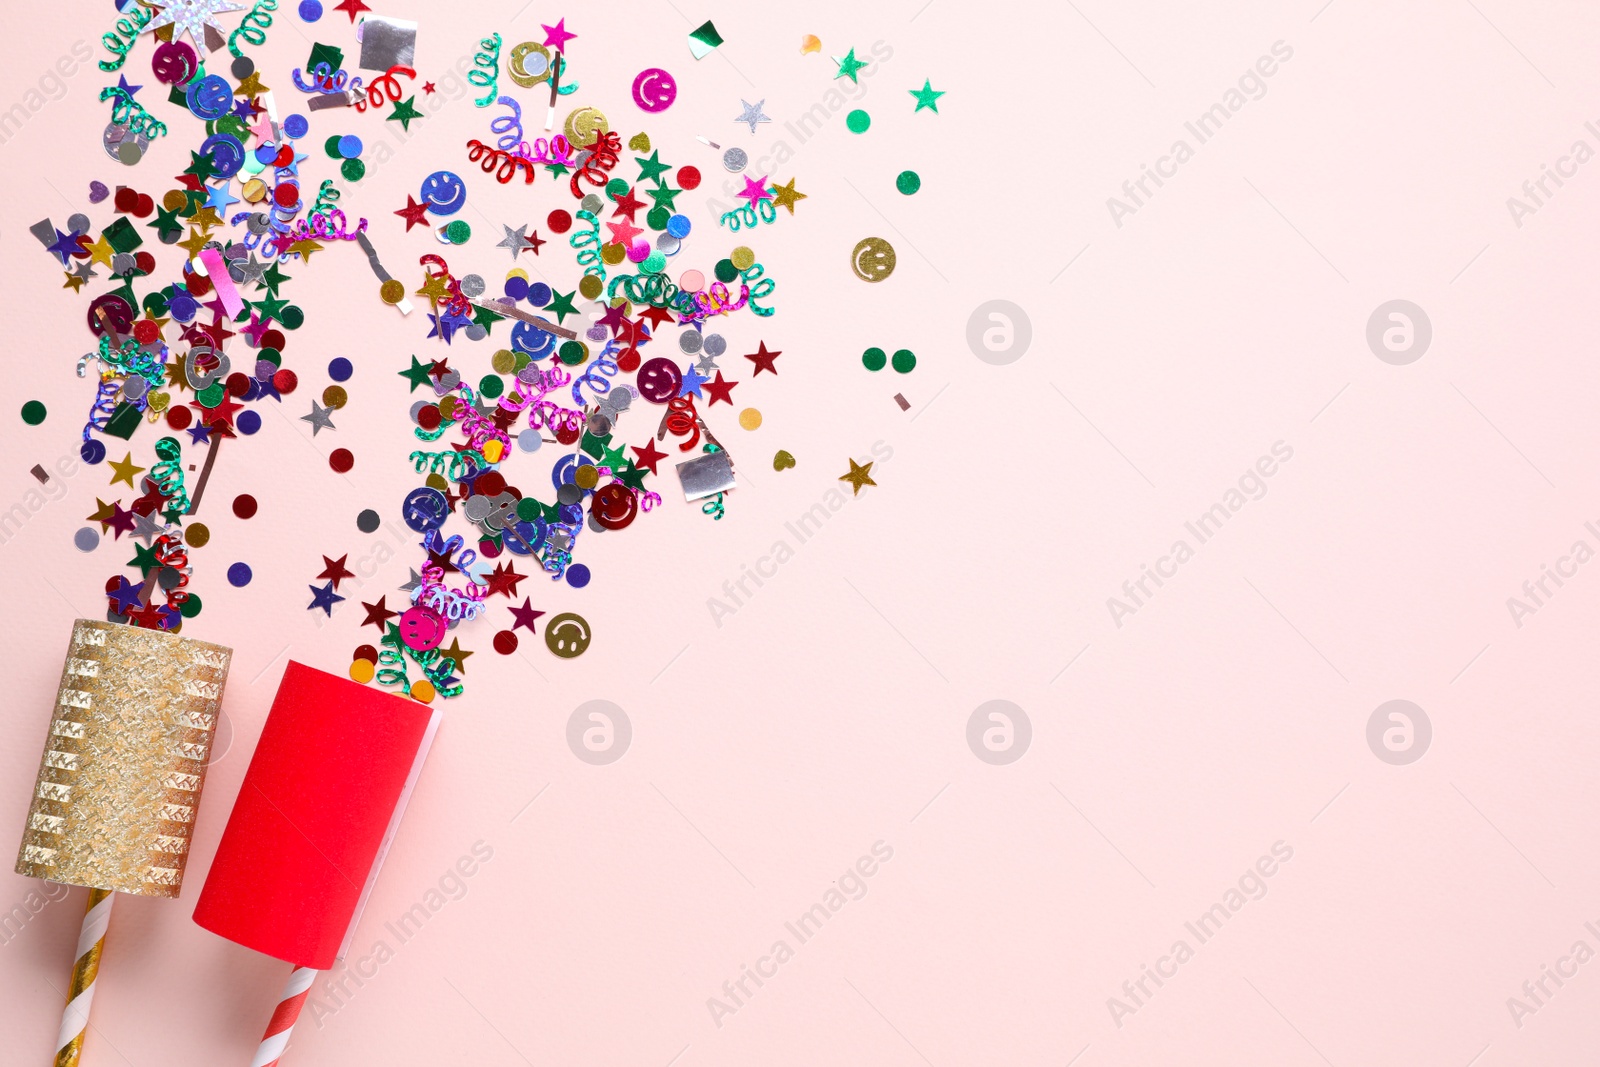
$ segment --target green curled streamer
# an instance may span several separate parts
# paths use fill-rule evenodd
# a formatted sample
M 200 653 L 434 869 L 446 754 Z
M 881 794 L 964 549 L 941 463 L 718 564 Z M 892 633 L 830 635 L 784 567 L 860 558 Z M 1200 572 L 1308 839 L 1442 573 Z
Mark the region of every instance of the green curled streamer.
M 228 38 L 228 49 L 235 58 L 241 58 L 244 54 L 237 44 L 237 39 L 243 37 L 247 43 L 258 47 L 264 44 L 266 39 L 265 30 L 273 25 L 272 12 L 278 8 L 278 0 L 259 0 Z
M 480 49 L 474 56 L 474 64 L 477 69 L 468 72 L 467 78 L 470 83 L 486 88 L 486 95 L 475 100 L 476 107 L 490 107 L 498 98 L 498 65 L 502 38 L 496 31 L 491 37 L 480 40 Z
M 113 31 L 102 35 L 102 45 L 118 58 L 113 62 L 102 60 L 98 62 L 98 68 L 105 72 L 115 72 L 124 65 L 128 53 L 141 32 L 154 16 L 155 11 L 142 5 L 135 8 L 132 19 L 125 18 L 117 20 Z
M 749 288 L 748 305 L 755 315 L 766 317 L 775 314 L 775 309 L 759 307 L 756 298 L 769 296 L 776 288 L 775 280 L 764 277 L 764 267 L 757 262 L 740 275 L 746 286 L 753 282 L 757 283 Z
M 100 100 L 114 100 L 112 112 L 112 123 L 127 126 L 134 134 L 142 134 L 151 139 L 165 135 L 168 131 L 167 126 L 152 116 L 120 86 L 112 86 L 101 89 Z
M 157 441 L 154 449 L 159 461 L 153 465 L 149 473 L 162 495 L 168 499 L 168 510 L 183 512 L 188 509 L 189 501 L 184 484 L 184 474 L 181 463 L 181 448 L 178 441 L 171 437 L 164 437 Z
M 776 205 L 769 199 L 762 199 L 754 205 L 749 204 L 723 214 L 719 220 L 719 225 L 726 225 L 735 233 L 743 227 L 755 227 L 758 223 L 758 212 L 760 222 L 773 223 L 777 220 Z
M 588 223 L 593 229 L 585 231 L 575 230 L 569 239 L 569 243 L 576 253 L 577 262 L 584 270 L 584 274 L 598 277 L 604 285 L 606 278 L 606 269 L 601 252 L 600 223 L 596 215 L 580 208 L 576 213 L 578 218 Z

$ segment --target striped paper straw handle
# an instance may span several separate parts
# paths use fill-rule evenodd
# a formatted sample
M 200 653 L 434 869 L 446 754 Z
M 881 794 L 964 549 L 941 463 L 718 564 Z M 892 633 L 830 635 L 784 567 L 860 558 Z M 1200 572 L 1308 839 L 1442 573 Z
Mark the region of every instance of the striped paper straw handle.
M 313 982 L 319 972 L 315 969 L 297 966 L 293 971 L 282 994 L 250 1067 L 275 1067 L 280 1061 Z
M 92 889 L 79 937 L 66 1006 L 57 1039 L 55 1067 L 78 1067 L 106 933 L 114 900 L 114 892 L 106 889 Z

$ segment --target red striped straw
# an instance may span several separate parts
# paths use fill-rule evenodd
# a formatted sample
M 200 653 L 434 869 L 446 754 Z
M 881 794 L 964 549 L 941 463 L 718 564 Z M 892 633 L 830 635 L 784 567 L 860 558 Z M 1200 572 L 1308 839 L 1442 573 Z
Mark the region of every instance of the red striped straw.
M 292 972 L 265 1032 L 252 1063 L 251 1067 L 275 1067 L 281 1059 L 318 971 L 310 968 L 298 966 Z

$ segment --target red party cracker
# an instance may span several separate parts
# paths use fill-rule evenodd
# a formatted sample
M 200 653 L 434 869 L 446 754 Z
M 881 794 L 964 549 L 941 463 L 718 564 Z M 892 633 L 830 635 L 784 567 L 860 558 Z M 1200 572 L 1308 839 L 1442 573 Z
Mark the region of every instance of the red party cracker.
M 368 892 L 435 729 L 438 713 L 424 705 L 289 661 L 194 913 L 196 923 L 235 942 L 299 965 L 325 970 L 332 966 Z

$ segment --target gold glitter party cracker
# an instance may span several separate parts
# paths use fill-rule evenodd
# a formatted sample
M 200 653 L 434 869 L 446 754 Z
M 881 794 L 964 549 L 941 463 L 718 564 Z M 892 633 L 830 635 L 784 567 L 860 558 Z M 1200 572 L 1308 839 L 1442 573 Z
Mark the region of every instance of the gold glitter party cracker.
M 178 897 L 231 655 L 231 649 L 154 630 L 79 619 L 74 626 L 15 869 L 18 874 L 69 884 L 151 896 Z

